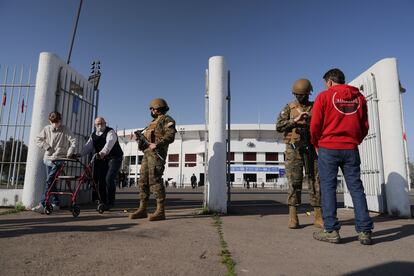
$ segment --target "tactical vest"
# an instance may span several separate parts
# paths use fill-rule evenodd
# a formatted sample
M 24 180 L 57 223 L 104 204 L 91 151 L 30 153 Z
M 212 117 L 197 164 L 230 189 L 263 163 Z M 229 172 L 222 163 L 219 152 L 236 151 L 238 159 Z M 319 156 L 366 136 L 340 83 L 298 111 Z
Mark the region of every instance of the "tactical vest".
M 158 122 L 162 119 L 161 118 L 165 116 L 166 115 L 159 115 L 157 118 L 152 121 L 151 122 L 146 129 L 144 133 L 145 138 L 151 143 L 155 143 L 156 142 L 156 138 L 160 136 L 159 132 L 157 130 L 156 132 Z
M 109 131 L 113 130 L 112 128 L 108 127 L 106 127 L 102 135 L 98 136 L 95 130 L 92 134 L 92 137 L 94 148 L 97 153 L 101 151 L 105 145 L 106 143 L 106 138 Z M 106 157 L 110 159 L 112 158 L 121 157 L 123 156 L 123 152 L 119 144 L 118 140 L 117 140 L 109 153 Z
M 290 118 L 294 118 L 298 117 L 301 112 L 307 112 L 311 113 L 312 108 L 313 104 L 314 103 L 310 102 L 309 106 L 302 106 L 298 103 L 295 101 L 288 104 L 290 109 L 289 119 Z M 288 144 L 294 143 L 300 140 L 300 136 L 301 135 L 296 132 L 296 128 L 294 128 L 289 132 L 285 132 L 284 141 L 287 145 Z M 309 126 L 309 122 L 311 121 L 308 121 L 308 128 Z

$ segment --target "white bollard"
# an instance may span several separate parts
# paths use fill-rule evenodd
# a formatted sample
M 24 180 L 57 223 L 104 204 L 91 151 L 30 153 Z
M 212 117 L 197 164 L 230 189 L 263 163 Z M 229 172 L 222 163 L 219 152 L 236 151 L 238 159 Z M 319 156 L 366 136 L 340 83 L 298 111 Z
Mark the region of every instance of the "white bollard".
M 208 137 L 209 141 L 208 150 L 208 187 L 207 206 L 210 210 L 222 213 L 227 213 L 227 198 L 226 175 L 226 105 L 227 83 L 227 67 L 224 57 L 220 56 L 214 56 L 209 59 L 209 72 L 208 76 L 209 98 L 209 130 Z
M 23 192 L 22 199 L 23 204 L 26 208 L 30 208 L 39 203 L 45 186 L 46 174 L 42 159 L 44 151 L 35 145 L 35 139 L 45 125 L 49 124 L 48 119 L 48 115 L 55 107 L 57 85 L 59 70 L 62 61 L 55 55 L 51 53 L 41 53 L 40 55 L 37 75 L 34 100 L 33 105 L 32 122 L 30 131 L 28 153 Z

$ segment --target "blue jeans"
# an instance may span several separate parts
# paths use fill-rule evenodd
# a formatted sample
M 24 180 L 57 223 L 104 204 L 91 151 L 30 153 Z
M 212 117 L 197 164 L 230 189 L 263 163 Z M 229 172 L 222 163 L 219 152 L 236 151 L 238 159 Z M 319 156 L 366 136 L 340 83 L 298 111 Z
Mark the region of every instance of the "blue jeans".
M 44 162 L 46 170 L 46 174 L 47 178 L 46 179 L 44 192 L 41 199 L 41 203 L 44 207 L 46 203 L 46 193 L 48 192 L 49 188 L 53 181 L 57 172 L 61 167 L 63 163 L 63 161 L 58 161 L 53 162 L 50 160 L 44 160 Z M 53 195 L 52 198 L 52 203 L 58 205 L 60 203 L 58 195 Z M 56 190 L 56 185 L 54 185 L 51 191 L 55 192 Z
M 371 231 L 373 228 L 373 223 L 369 215 L 367 206 L 366 197 L 360 176 L 360 157 L 358 149 L 346 150 L 339 150 L 320 148 L 318 154 L 318 161 L 320 181 L 321 191 L 321 198 L 324 224 L 325 230 L 330 231 L 335 230 L 339 231 L 341 227 L 337 217 L 337 202 L 336 198 L 337 180 L 338 168 L 340 168 L 345 178 L 346 184 L 351 196 L 354 205 L 355 223 L 355 228 L 357 232 Z

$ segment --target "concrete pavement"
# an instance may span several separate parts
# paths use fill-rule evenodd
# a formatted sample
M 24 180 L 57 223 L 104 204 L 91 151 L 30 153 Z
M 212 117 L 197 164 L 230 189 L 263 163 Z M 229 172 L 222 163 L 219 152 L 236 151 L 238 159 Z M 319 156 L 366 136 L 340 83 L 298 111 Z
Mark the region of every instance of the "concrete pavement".
M 194 215 L 194 208 L 185 204 L 191 203 L 191 194 L 187 197 L 170 197 L 169 201 L 173 204 L 177 201 L 183 204 L 167 211 L 168 221 L 150 222 L 146 219 L 138 220 L 129 220 L 123 209 L 127 207 L 133 208 L 136 204 L 137 193 L 134 189 L 128 191 L 122 189 L 117 198 L 118 206 L 112 211 L 100 215 L 94 210 L 94 206 L 82 206 L 81 213 L 78 218 L 73 218 L 69 210 L 61 210 L 53 213 L 49 216 L 28 211 L 16 214 L 0 216 L 0 275 L 188 275 L 225 275 L 226 271 L 225 266 L 221 264 L 219 253 L 219 240 L 211 217 Z
M 116 210 L 99 215 L 92 206 L 83 206 L 79 218 L 73 218 L 67 209 L 56 212 L 49 216 L 28 212 L 0 216 L 0 275 L 53 275 L 226 275 L 226 268 L 221 262 L 219 237 L 212 217 L 195 215 L 195 209 L 201 207 L 203 196 L 201 187 L 195 190 L 168 189 L 167 198 L 167 221 L 151 222 L 144 220 L 129 220 L 123 210 L 135 208 L 138 202 L 136 188 L 128 188 L 118 191 Z M 374 246 L 363 246 L 359 244 L 353 226 L 353 210 L 340 209 L 339 216 L 344 223 L 341 233 L 344 243 L 337 245 L 314 241 L 311 234 L 318 229 L 312 226 L 312 217 L 305 214 L 310 206 L 304 205 L 299 216 L 303 228 L 291 231 L 287 227 L 287 209 L 284 203 L 286 196 L 285 192 L 254 190 L 235 190 L 232 196 L 232 204 L 229 215 L 221 217 L 224 238 L 235 263 L 235 271 L 239 275 L 414 275 L 414 220 L 392 219 L 374 214 L 375 227 Z

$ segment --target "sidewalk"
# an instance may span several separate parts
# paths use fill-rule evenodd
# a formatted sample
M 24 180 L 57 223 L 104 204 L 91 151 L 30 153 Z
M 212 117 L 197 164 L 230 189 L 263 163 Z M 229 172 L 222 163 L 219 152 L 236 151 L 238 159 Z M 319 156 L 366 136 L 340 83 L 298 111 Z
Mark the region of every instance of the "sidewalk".
M 236 271 L 238 275 L 365 275 L 369 276 L 388 275 L 414 275 L 414 220 L 389 219 L 372 214 L 375 223 L 374 236 L 374 246 L 363 246 L 358 242 L 353 223 L 353 210 L 345 209 L 340 209 L 338 215 L 343 224 L 341 231 L 342 244 L 331 244 L 314 240 L 312 236 L 313 232 L 319 230 L 312 225 L 314 218 L 303 213 L 298 216 L 303 228 L 292 230 L 287 228 L 288 214 L 233 216 L 223 217 L 223 224 L 224 238 L 228 243 L 230 251 L 236 264 Z
M 28 212 L 0 216 L 0 275 L 198 275 L 226 275 L 227 269 L 221 262 L 219 236 L 212 217 L 194 215 L 195 209 L 201 206 L 203 196 L 202 189 L 168 190 L 167 201 L 167 221 L 151 222 L 147 220 L 129 220 L 123 210 L 137 207 L 137 194 L 134 188 L 119 190 L 116 210 L 99 215 L 92 206 L 82 209 L 79 218 L 73 218 L 68 210 L 61 210 L 49 216 Z M 334 245 L 313 240 L 312 233 L 317 230 L 312 225 L 312 217 L 306 215 L 306 205 L 299 216 L 303 229 L 290 230 L 286 227 L 288 216 L 286 207 L 283 203 L 286 195 L 281 192 L 251 191 L 232 194 L 233 202 L 230 215 L 221 217 L 224 237 L 235 264 L 236 275 L 412 275 L 414 271 L 414 220 L 395 220 L 373 214 L 375 223 L 374 246 L 363 246 L 358 243 L 353 227 L 353 210 L 340 209 L 339 215 L 344 224 L 341 233 L 344 244 Z M 154 207 L 154 200 L 149 205 Z
M 226 269 L 220 262 L 219 249 L 219 242 L 216 230 L 210 217 L 198 217 L 193 215 L 193 209 L 173 210 L 167 212 L 168 220 L 159 222 L 150 222 L 146 219 L 140 220 L 131 220 L 127 218 L 127 214 L 121 209 L 99 215 L 93 208 L 82 210 L 79 218 L 73 218 L 69 211 L 63 210 L 54 213 L 49 216 L 35 213 L 28 211 L 23 213 L 0 216 L 0 275 L 138 275 L 225 275 Z

